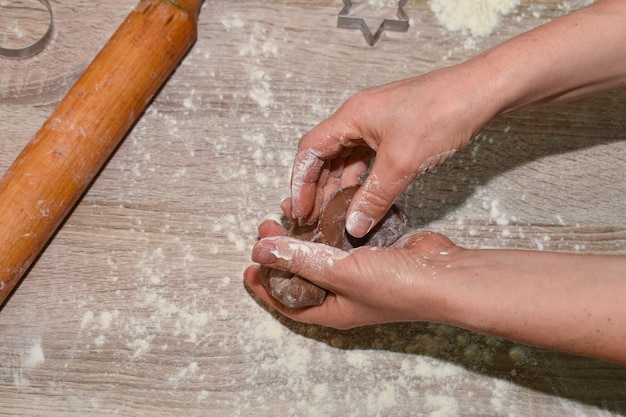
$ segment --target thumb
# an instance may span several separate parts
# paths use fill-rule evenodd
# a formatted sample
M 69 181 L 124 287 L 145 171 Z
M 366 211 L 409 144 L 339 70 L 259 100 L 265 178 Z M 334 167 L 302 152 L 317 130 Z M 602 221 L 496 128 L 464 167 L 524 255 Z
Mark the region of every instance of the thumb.
M 381 154 L 375 159 L 370 173 L 356 192 L 348 209 L 346 220 L 346 229 L 349 234 L 357 238 L 365 236 L 385 215 L 398 197 L 418 175 L 409 172 L 408 174 L 399 173 L 397 169 L 388 169 L 389 165 L 385 164 Z
M 340 249 L 326 245 L 284 236 L 273 236 L 261 239 L 254 246 L 252 252 L 252 260 L 265 266 L 290 272 L 303 277 L 320 287 L 333 291 L 334 287 L 332 278 L 334 262 L 347 257 L 348 253 Z
M 421 149 L 417 155 L 413 155 L 405 150 L 398 149 L 394 152 L 381 148 L 374 162 L 370 173 L 355 194 L 349 207 L 346 219 L 346 229 L 350 235 L 360 238 L 366 235 L 387 213 L 398 196 L 402 194 L 409 185 L 418 177 L 440 165 L 456 153 L 456 149 L 448 150 L 438 153 L 428 153 L 425 148 Z

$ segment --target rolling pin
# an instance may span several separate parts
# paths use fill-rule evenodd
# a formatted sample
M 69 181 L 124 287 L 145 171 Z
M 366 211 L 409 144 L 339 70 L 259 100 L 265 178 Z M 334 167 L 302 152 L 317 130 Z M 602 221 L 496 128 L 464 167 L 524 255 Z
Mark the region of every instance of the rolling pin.
M 0 182 L 0 307 L 4 304 L 10 294 L 116 148 L 196 40 L 197 22 L 203 0 L 141 0 L 117 30 L 68 92 L 51 115 L 9 168 Z

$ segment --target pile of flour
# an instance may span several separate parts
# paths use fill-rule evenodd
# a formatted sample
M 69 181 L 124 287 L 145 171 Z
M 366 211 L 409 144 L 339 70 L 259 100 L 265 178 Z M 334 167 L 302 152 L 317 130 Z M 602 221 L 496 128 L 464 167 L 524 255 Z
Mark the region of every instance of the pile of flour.
M 431 9 L 437 18 L 440 24 L 450 31 L 460 31 L 476 38 L 482 38 L 490 35 L 500 21 L 500 17 L 511 13 L 519 4 L 521 0 L 474 0 L 470 1 L 464 0 L 429 0 L 428 3 Z
M 460 32 L 468 37 L 469 41 L 465 43 L 467 47 L 477 41 L 490 35 L 500 23 L 501 18 L 513 12 L 520 4 L 522 0 L 428 0 L 428 4 L 435 15 L 440 25 L 450 32 Z M 591 4 L 594 0 L 567 0 L 559 3 L 556 8 L 564 14 Z M 527 9 L 535 17 L 540 18 L 545 6 L 540 4 L 530 4 Z

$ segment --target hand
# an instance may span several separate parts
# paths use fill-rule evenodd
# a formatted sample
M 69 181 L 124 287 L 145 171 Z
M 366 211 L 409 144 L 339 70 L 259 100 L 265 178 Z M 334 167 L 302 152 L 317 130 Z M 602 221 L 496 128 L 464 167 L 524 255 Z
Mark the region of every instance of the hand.
M 532 345 L 594 357 L 626 364 L 626 308 L 622 299 L 626 289 L 626 256 L 591 256 L 521 250 L 471 250 L 458 247 L 442 234 L 424 231 L 406 235 L 389 248 L 361 247 L 347 252 L 326 245 L 302 241 L 286 236 L 286 230 L 276 221 L 265 221 L 259 227 L 260 241 L 253 247 L 252 260 L 264 265 L 293 272 L 328 290 L 329 294 L 322 305 L 300 309 L 287 308 L 272 297 L 260 283 L 259 265 L 250 266 L 243 274 L 249 288 L 272 307 L 293 320 L 341 329 L 388 322 L 421 321 L 444 323 Z M 283 205 L 284 210 L 291 212 L 291 204 L 288 199 Z
M 434 305 L 430 300 L 433 293 L 434 278 L 445 272 L 453 254 L 463 250 L 441 235 L 428 232 L 421 232 L 405 236 L 392 247 L 386 248 L 363 247 L 347 252 L 326 245 L 301 241 L 287 236 L 284 228 L 275 221 L 267 220 L 258 227 L 261 239 L 253 250 L 252 260 L 270 267 L 289 270 L 306 278 L 317 285 L 330 290 L 323 305 L 302 309 L 291 309 L 284 306 L 270 295 L 260 283 L 259 266 L 251 266 L 244 273 L 245 282 L 259 297 L 283 314 L 295 320 L 343 329 L 379 323 L 414 320 L 435 320 Z
M 321 205 L 331 193 L 340 188 L 358 183 L 374 159 L 371 170 L 348 210 L 347 231 L 354 236 L 362 237 L 382 218 L 394 201 L 416 177 L 437 166 L 466 145 L 491 117 L 493 104 L 480 105 L 476 102 L 482 99 L 484 86 L 489 83 L 468 80 L 474 75 L 470 69 L 459 65 L 417 77 L 362 91 L 349 99 L 333 114 L 301 139 L 292 172 L 293 217 L 302 223 L 313 222 L 317 219 Z
M 361 237 L 382 218 L 393 202 L 417 176 L 436 166 L 464 147 L 473 136 L 494 117 L 522 108 L 568 101 L 599 92 L 626 87 L 626 51 L 620 41 L 626 37 L 626 27 L 623 23 L 626 16 L 626 0 L 603 0 L 514 38 L 484 52 L 465 62 L 409 79 L 362 91 L 349 99 L 332 115 L 305 135 L 300 141 L 292 172 L 293 217 L 304 223 L 316 221 L 322 202 L 337 188 L 357 183 L 366 172 L 372 159 L 376 155 L 371 170 L 348 210 L 347 231 L 355 237 Z
M 301 223 L 316 222 L 322 202 L 336 189 L 358 183 L 375 161 L 348 211 L 347 230 L 356 237 L 362 237 L 380 219 L 409 183 L 459 150 L 493 117 L 522 108 L 562 102 L 626 86 L 626 52 L 619 41 L 625 37 L 626 0 L 604 0 L 509 40 L 461 64 L 402 81 L 363 91 L 349 99 L 331 116 L 301 139 L 292 174 L 292 200 L 283 206 Z M 287 237 L 284 229 L 276 222 L 264 222 L 259 230 L 262 239 L 254 246 L 253 261 L 297 273 L 331 292 L 322 305 L 298 310 L 285 308 L 267 293 L 259 281 L 259 266 L 252 266 L 244 272 L 246 283 L 259 297 L 294 320 L 341 328 L 396 321 L 419 320 L 445 323 L 529 344 L 626 364 L 626 306 L 622 299 L 626 291 L 626 256 L 594 256 L 513 250 L 464 250 L 440 234 L 425 232 L 408 235 L 391 248 L 362 247 L 349 252 Z

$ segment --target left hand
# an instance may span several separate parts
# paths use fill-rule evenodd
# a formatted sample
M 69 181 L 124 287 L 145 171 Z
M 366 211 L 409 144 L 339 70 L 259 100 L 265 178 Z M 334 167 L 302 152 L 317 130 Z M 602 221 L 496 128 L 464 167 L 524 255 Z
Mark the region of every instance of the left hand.
M 389 248 L 361 247 L 347 252 L 322 244 L 303 241 L 286 236 L 288 232 L 278 223 L 269 219 L 259 226 L 260 241 L 254 246 L 252 260 L 266 266 L 293 272 L 328 290 L 329 294 L 322 305 L 301 309 L 292 309 L 284 306 L 267 292 L 260 280 L 260 267 L 256 265 L 248 268 L 244 274 L 245 282 L 252 291 L 271 306 L 294 320 L 341 329 L 380 323 L 421 320 L 433 321 L 437 319 L 433 302 L 434 287 L 443 283 L 442 279 L 454 254 L 464 251 L 442 235 L 430 232 L 419 232 L 405 236 Z M 289 201 L 282 208 L 289 207 Z

